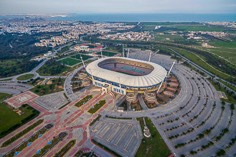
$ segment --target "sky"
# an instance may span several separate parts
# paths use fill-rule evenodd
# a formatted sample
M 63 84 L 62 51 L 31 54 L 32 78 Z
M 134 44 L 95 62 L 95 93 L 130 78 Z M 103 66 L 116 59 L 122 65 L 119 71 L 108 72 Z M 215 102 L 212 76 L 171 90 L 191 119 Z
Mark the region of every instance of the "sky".
M 236 0 L 0 0 L 0 15 L 30 14 L 49 15 L 56 14 L 60 14 L 79 13 L 83 14 L 92 13 L 197 13 L 236 13 Z

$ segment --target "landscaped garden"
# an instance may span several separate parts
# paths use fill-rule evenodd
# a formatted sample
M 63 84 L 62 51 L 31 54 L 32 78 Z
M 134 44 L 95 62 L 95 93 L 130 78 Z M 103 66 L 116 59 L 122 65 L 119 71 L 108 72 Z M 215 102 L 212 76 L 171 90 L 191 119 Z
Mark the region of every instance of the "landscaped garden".
M 33 78 L 34 74 L 24 74 L 26 75 L 22 75 L 18 77 L 17 76 L 17 80 L 28 80 L 32 78 Z
M 104 105 L 105 105 L 106 101 L 104 100 L 100 100 L 100 101 L 91 108 L 90 108 L 88 112 L 92 114 L 96 112 Z
M 93 96 L 92 95 L 88 95 L 75 104 L 75 106 L 79 107 L 86 103 L 91 99 L 92 99 Z

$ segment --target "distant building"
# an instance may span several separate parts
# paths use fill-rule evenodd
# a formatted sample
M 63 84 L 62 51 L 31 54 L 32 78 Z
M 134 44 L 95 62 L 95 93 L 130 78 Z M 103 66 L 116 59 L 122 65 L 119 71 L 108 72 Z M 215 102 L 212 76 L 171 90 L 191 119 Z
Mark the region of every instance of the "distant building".
M 97 52 L 101 51 L 103 47 L 100 43 L 95 43 L 97 44 L 84 44 L 77 46 L 74 47 L 74 50 L 77 51 L 93 52 Z
M 75 46 L 74 49 L 76 51 L 81 51 L 81 50 L 80 46 Z
M 89 52 L 89 46 L 85 45 L 81 45 L 83 46 L 80 46 L 80 51 L 84 51 Z

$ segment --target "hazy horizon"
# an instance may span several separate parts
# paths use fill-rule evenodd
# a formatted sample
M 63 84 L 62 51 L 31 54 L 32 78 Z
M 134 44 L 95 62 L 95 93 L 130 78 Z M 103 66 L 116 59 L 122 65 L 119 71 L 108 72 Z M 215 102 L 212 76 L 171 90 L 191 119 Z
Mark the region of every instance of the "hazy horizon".
M 118 1 L 112 0 L 85 0 L 87 1 L 80 0 L 72 0 L 68 1 L 64 0 L 54 0 L 50 1 L 44 0 L 37 1 L 27 0 L 19 0 L 21 1 L 13 0 L 1 0 L 0 3 L 1 8 L 0 11 L 0 15 L 42 15 L 75 14 L 108 14 L 141 13 L 145 13 L 149 14 L 153 13 L 164 14 L 174 14 L 172 13 L 181 14 L 219 14 L 236 13 L 236 1 L 232 0 L 175 0 L 177 1 L 169 0 L 164 0 L 160 1 L 154 0 L 122 0 Z

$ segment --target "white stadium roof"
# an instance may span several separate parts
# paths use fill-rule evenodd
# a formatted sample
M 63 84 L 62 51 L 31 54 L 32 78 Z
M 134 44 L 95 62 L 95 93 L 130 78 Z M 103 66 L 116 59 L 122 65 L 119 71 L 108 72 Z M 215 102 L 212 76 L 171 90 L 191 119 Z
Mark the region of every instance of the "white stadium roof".
M 107 58 L 102 58 L 92 62 L 91 63 L 87 65 L 86 70 L 90 75 L 109 81 L 119 83 L 123 85 L 129 86 L 132 87 L 147 87 L 156 85 L 160 83 L 164 79 L 167 74 L 167 71 L 161 66 L 157 64 L 150 62 L 134 59 L 122 57 L 105 57 Z M 105 69 L 98 66 L 99 63 L 105 60 L 110 59 L 117 59 L 115 58 L 120 59 L 127 60 L 144 63 L 151 65 L 154 68 L 149 74 L 141 76 L 134 76 L 110 70 Z

